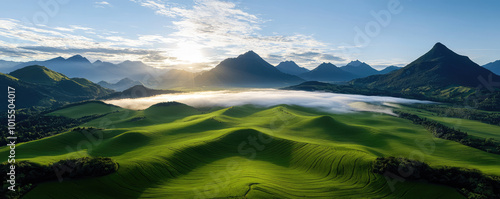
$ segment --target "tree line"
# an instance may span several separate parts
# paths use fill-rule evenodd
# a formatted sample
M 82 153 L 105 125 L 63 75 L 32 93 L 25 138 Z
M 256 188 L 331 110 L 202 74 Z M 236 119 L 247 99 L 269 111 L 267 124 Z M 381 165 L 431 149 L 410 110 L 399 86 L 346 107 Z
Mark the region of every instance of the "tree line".
M 17 143 L 40 139 L 46 137 L 64 132 L 71 128 L 78 126 L 82 124 L 100 117 L 105 115 L 91 115 L 76 119 L 60 116 L 51 116 L 40 114 L 33 115 L 25 117 L 22 113 L 20 118 L 16 124 L 15 128 L 17 139 Z M 6 136 L 5 136 L 0 139 L 0 145 L 4 145 L 8 143 Z M 4 125 L 0 127 L 2 132 L 7 132 L 7 126 Z
M 467 198 L 479 199 L 500 198 L 500 176 L 482 174 L 478 169 L 473 169 L 445 166 L 434 168 L 423 162 L 404 158 L 388 157 L 379 157 L 374 161 L 372 171 L 375 173 L 381 174 L 387 177 L 394 178 L 401 182 L 405 180 L 415 181 L 420 180 L 424 180 L 430 183 L 442 184 L 455 188 Z
M 115 172 L 118 168 L 118 164 L 108 157 L 85 157 L 79 158 L 67 159 L 45 165 L 27 161 L 20 161 L 14 163 L 16 174 L 16 185 L 17 183 L 16 191 L 10 191 L 7 189 L 8 183 L 3 184 L 3 188 L 0 192 L 0 194 L 5 196 L 9 199 L 20 198 L 25 194 L 31 190 L 38 184 L 49 181 L 61 181 L 68 178 L 73 179 L 88 177 L 97 177 L 106 175 Z M 5 162 L 0 165 L 0 173 L 9 173 L 11 164 L 9 163 Z M 8 177 L 4 177 L 4 183 L 6 179 Z
M 489 153 L 500 154 L 500 142 L 492 138 L 472 138 L 466 133 L 459 130 L 454 129 L 432 120 L 426 118 L 422 118 L 416 115 L 404 112 L 399 111 L 395 111 L 396 114 L 398 114 L 398 117 L 412 121 L 414 123 L 422 126 L 432 133 L 435 137 L 450 140 L 455 141 L 468 146 L 482 150 Z
M 429 104 L 415 104 L 413 105 L 405 105 L 407 106 L 425 110 L 430 111 L 434 113 L 438 116 L 445 117 L 450 117 L 463 119 L 474 120 L 489 124 L 496 125 L 500 126 L 500 113 L 496 112 L 486 112 L 478 110 L 472 108 L 458 107 L 445 106 L 441 105 Z

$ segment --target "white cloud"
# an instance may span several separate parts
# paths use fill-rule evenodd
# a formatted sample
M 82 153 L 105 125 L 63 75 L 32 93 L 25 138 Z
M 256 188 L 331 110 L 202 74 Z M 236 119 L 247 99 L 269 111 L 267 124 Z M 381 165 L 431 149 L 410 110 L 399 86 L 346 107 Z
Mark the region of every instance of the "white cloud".
M 160 57 L 164 51 L 153 47 L 160 42 L 162 44 L 173 41 L 158 35 L 140 35 L 135 39 L 130 39 L 119 36 L 104 36 L 107 35 L 119 35 L 115 32 L 101 31 L 92 28 L 75 25 L 71 25 L 68 27 L 56 27 L 52 28 L 45 26 L 28 26 L 16 20 L 10 19 L 0 19 L 0 36 L 2 40 L 0 44 L 0 59 L 4 59 L 20 61 L 41 60 L 52 58 L 56 56 L 69 56 L 77 54 L 89 55 L 91 59 L 100 59 L 108 61 L 123 61 L 128 59 L 135 60 L 141 60 L 145 57 Z M 165 64 L 157 61 L 149 64 L 157 66 Z M 87 33 L 92 31 L 92 34 Z
M 105 1 L 97 1 L 99 2 L 94 2 L 94 7 L 99 8 L 101 8 L 112 7 L 112 6 L 109 2 Z
M 174 31 L 168 34 L 145 34 L 129 35 L 107 30 L 99 30 L 79 25 L 72 25 L 60 27 L 36 26 L 24 25 L 22 22 L 10 19 L 0 19 L 0 37 L 4 40 L 2 47 L 16 51 L 16 57 L 23 53 L 36 53 L 36 57 L 31 54 L 24 58 L 37 59 L 45 59 L 60 55 L 55 52 L 72 52 L 87 49 L 103 49 L 104 51 L 100 53 L 92 51 L 87 54 L 92 55 L 91 59 L 102 59 L 106 61 L 112 61 L 124 58 L 143 61 L 154 66 L 182 66 L 199 63 L 209 63 L 212 67 L 217 63 L 229 57 L 233 57 L 252 49 L 272 64 L 277 64 L 281 61 L 293 60 L 301 66 L 312 68 L 323 62 L 343 63 L 339 53 L 328 44 L 318 40 L 314 36 L 295 33 L 264 35 L 262 30 L 266 21 L 257 15 L 242 9 L 236 3 L 218 0 L 194 0 L 194 5 L 190 7 L 183 6 L 164 0 L 131 0 L 141 6 L 149 8 L 159 15 L 168 17 L 164 26 L 171 25 Z M 122 49 L 157 51 L 154 55 L 121 54 L 115 55 L 109 52 L 127 52 Z M 112 6 L 108 1 L 95 1 L 93 5 L 106 6 Z M 313 52 L 317 56 L 296 56 Z M 8 54 L 0 54 L 0 59 L 7 58 Z M 158 58 L 167 57 L 174 59 L 151 59 L 152 57 Z M 39 48 L 22 49 L 27 46 Z M 50 51 L 40 51 L 44 49 L 50 49 Z
M 324 54 L 332 55 L 331 49 L 328 49 L 326 44 L 317 40 L 311 35 L 294 34 L 290 35 L 261 35 L 260 31 L 265 20 L 238 8 L 235 3 L 217 0 L 195 0 L 193 8 L 185 8 L 166 3 L 160 0 L 130 0 L 146 7 L 151 8 L 157 14 L 174 18 L 173 25 L 177 31 L 168 36 L 170 36 L 177 39 L 180 44 L 189 41 L 197 44 L 197 48 L 193 49 L 192 45 L 187 49 L 182 49 L 184 46 L 180 46 L 175 50 L 186 51 L 210 51 L 225 52 L 209 57 L 203 61 L 207 62 L 214 61 L 219 61 L 228 57 L 237 55 L 249 50 L 254 50 L 266 59 L 272 54 L 279 54 L 288 59 L 295 59 L 292 54 L 304 51 L 318 51 Z M 298 64 L 306 66 L 313 66 L 324 61 L 332 61 L 330 57 L 318 57 L 313 60 L 297 60 Z M 280 61 L 285 60 L 274 60 L 275 64 Z
M 394 114 L 387 103 L 396 104 L 431 103 L 427 101 L 423 101 L 391 97 L 355 95 L 331 93 L 300 91 L 295 91 L 268 89 L 254 89 L 245 91 L 215 91 L 195 92 L 176 94 L 169 94 L 143 98 L 115 100 L 109 100 L 104 102 L 127 108 L 139 110 L 148 108 L 152 105 L 162 102 L 177 101 L 195 107 L 228 107 L 249 104 L 267 107 L 284 104 L 316 108 L 326 111 L 337 113 L 345 113 L 357 111 L 364 111 L 377 112 L 389 114 Z
M 86 27 L 75 25 L 71 25 L 68 27 L 58 27 L 52 28 L 59 31 L 72 32 L 77 31 L 75 30 L 90 31 L 94 30 L 94 29 L 87 27 Z
M 131 1 L 139 4 L 142 6 L 153 9 L 157 14 L 168 16 L 172 16 L 170 17 L 176 16 L 176 14 L 168 8 L 164 2 L 160 0 L 131 0 Z

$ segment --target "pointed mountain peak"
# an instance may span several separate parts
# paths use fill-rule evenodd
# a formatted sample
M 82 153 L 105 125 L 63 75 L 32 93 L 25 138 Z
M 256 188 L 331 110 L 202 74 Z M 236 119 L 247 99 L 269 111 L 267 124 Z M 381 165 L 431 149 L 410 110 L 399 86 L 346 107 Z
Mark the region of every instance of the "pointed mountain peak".
M 331 71 L 342 70 L 339 68 L 335 65 L 329 62 L 330 63 L 326 63 L 324 62 L 318 66 L 314 69 L 312 70 L 315 71 Z
M 443 44 L 439 42 L 437 42 L 433 47 L 431 50 L 432 51 L 439 51 L 441 52 L 452 51 Z
M 434 46 L 433 48 L 444 48 L 448 49 L 445 45 L 439 42 L 437 42 Z
M 329 62 L 329 63 L 324 62 L 317 67 L 317 68 L 321 68 L 319 67 L 324 68 L 336 68 L 338 67 L 333 64 Z
M 367 64 L 358 60 L 354 60 L 356 61 L 352 61 L 345 66 L 358 66 L 365 65 Z
M 258 54 L 253 51 L 249 51 L 237 57 L 240 58 L 253 58 L 262 59 Z
M 251 50 L 243 54 L 246 55 L 257 55 L 258 57 L 258 54 Z
M 424 55 L 424 57 L 430 59 L 447 56 L 460 56 L 454 52 L 444 45 L 441 43 L 439 42 L 435 44 L 431 50 Z
M 282 62 L 281 62 L 277 65 L 295 66 L 297 66 L 298 68 L 298 65 L 293 61 L 284 61 Z
M 96 60 L 93 64 L 99 64 L 104 63 L 100 60 Z
M 60 56 L 52 59 L 46 60 L 49 61 L 63 61 L 67 60 Z
M 293 61 L 284 61 L 282 62 L 281 62 L 275 67 L 279 70 L 284 73 L 294 75 L 298 75 L 304 73 L 309 72 L 309 70 L 305 68 L 299 66 Z
M 80 55 L 75 55 L 71 57 L 65 60 L 68 60 L 66 61 L 77 62 L 86 62 L 90 63 L 90 61 L 84 57 Z

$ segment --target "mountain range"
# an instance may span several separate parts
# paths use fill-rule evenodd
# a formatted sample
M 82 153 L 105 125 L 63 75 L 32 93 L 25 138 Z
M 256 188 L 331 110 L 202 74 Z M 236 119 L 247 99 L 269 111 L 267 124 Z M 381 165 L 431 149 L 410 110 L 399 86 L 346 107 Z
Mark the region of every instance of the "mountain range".
M 194 78 L 195 84 L 199 86 L 246 87 L 279 87 L 296 84 L 303 82 L 304 80 L 294 75 L 286 74 L 278 70 L 277 68 L 270 64 L 253 51 L 250 51 L 235 58 L 230 58 L 223 61 L 214 68 L 199 75 Z
M 358 77 L 365 77 L 377 74 L 381 74 L 379 73 L 381 72 L 373 68 L 367 64 L 358 60 L 357 60 L 349 63 L 345 66 L 339 68 L 345 71 L 355 75 Z
M 380 74 L 386 74 L 391 72 L 394 71 L 401 69 L 403 67 L 400 67 L 392 65 L 390 66 L 389 66 L 380 71 Z
M 431 50 L 416 60 L 396 72 L 383 75 L 377 75 L 354 80 L 353 84 L 377 88 L 396 89 L 415 89 L 444 88 L 450 86 L 457 86 L 476 87 L 483 84 L 479 78 L 487 79 L 491 75 L 494 82 L 500 81 L 500 77 L 494 74 L 490 71 L 478 65 L 465 56 L 459 55 L 454 52 L 441 43 L 436 43 Z
M 298 66 L 295 62 L 291 61 L 285 61 L 280 63 L 275 67 L 279 70 L 284 73 L 292 75 L 298 75 L 309 72 L 311 70 L 306 69 L 306 68 Z
M 276 67 L 279 70 L 284 73 L 295 75 L 307 80 L 321 81 L 336 82 L 341 82 L 348 81 L 352 80 L 356 78 L 361 78 L 379 74 L 386 74 L 395 70 L 401 69 L 400 67 L 394 66 L 390 66 L 380 71 L 377 70 L 365 63 L 358 60 L 351 62 L 344 66 L 338 67 L 330 63 L 328 64 L 324 63 L 312 70 L 315 72 L 313 72 L 303 67 L 299 67 L 295 62 L 291 61 L 287 61 L 279 63 Z
M 19 63 L 13 66 L 13 63 L 2 65 L 2 71 L 8 72 L 28 66 L 37 65 L 45 66 L 54 71 L 64 74 L 69 77 L 82 77 L 90 80 L 94 82 L 105 81 L 117 81 L 126 77 L 128 77 L 137 80 L 142 80 L 155 75 L 159 74 L 163 71 L 140 62 L 134 61 L 125 61 L 119 64 L 115 64 L 98 60 L 92 63 L 86 58 L 80 55 L 75 55 L 66 59 L 62 57 L 58 57 L 43 61 L 34 61 Z
M 401 69 L 385 74 L 379 75 L 375 75 L 350 81 L 348 85 L 337 85 L 312 81 L 286 88 L 291 90 L 326 91 L 340 93 L 371 95 L 379 95 L 428 100 L 453 103 L 462 106 L 469 106 L 485 110 L 489 110 L 496 111 L 500 110 L 500 76 L 496 75 L 492 72 L 478 65 L 465 56 L 459 55 L 454 52 L 441 43 L 436 43 L 431 50 Z
M 179 91 L 167 90 L 160 90 L 152 89 L 148 88 L 143 85 L 135 85 L 123 91 L 119 92 L 112 93 L 108 95 L 98 98 L 101 99 L 116 99 L 137 98 L 148 97 L 152 96 L 164 94 L 179 93 Z
M 0 60 L 0 70 L 6 73 L 22 68 L 26 66 L 37 65 L 45 66 L 51 70 L 55 71 L 70 77 L 81 77 L 95 82 L 104 87 L 118 91 L 122 91 L 135 85 L 143 85 L 153 88 L 161 89 L 178 88 L 187 88 L 201 86 L 213 86 L 215 85 L 228 87 L 265 87 L 269 86 L 274 87 L 285 86 L 302 82 L 301 78 L 309 80 L 335 82 L 343 82 L 375 74 L 384 74 L 399 68 L 396 67 L 389 67 L 381 71 L 377 71 L 367 64 L 356 60 L 339 69 L 335 66 L 322 64 L 312 71 L 298 65 L 292 61 L 284 61 L 274 67 L 252 51 L 235 58 L 225 60 L 212 70 L 198 73 L 194 73 L 177 69 L 168 70 L 155 68 L 138 61 L 127 61 L 117 64 L 98 60 L 92 63 L 86 58 L 80 55 L 75 55 L 66 59 L 62 57 L 58 57 L 43 61 L 17 62 L 6 61 Z
M 500 60 L 498 60 L 494 62 L 491 62 L 483 66 L 485 68 L 491 71 L 497 75 L 500 75 Z
M 16 90 L 16 108 L 30 107 L 35 106 L 50 106 L 56 103 L 74 102 L 96 98 L 107 95 L 113 92 L 112 90 L 104 88 L 84 78 L 70 78 L 60 73 L 51 70 L 43 66 L 36 65 L 32 65 L 14 71 L 8 74 L 0 73 L 0 82 L 3 85 L 13 86 Z M 6 92 L 5 91 L 1 95 L 7 99 Z
M 306 73 L 301 74 L 300 77 L 307 80 L 312 81 L 326 81 L 330 82 L 341 81 L 348 81 L 358 77 L 358 76 L 349 72 L 345 71 L 331 63 L 323 63 L 319 65 L 319 66 L 312 70 Z
M 0 60 L 0 73 L 4 73 L 5 74 L 13 71 L 18 68 L 15 67 L 20 64 L 21 64 L 21 62 L 17 62 L 11 61 Z
M 129 78 L 125 78 L 115 83 L 110 83 L 105 81 L 101 81 L 97 83 L 99 85 L 105 88 L 114 89 L 112 90 L 119 91 L 123 91 L 134 86 L 139 85 L 143 85 L 140 81 L 136 81 Z

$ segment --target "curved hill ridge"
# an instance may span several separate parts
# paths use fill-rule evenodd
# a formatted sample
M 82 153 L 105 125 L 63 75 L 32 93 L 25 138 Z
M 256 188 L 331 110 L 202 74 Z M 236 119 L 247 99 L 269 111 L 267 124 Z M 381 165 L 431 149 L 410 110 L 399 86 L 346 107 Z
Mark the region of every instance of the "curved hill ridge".
M 101 118 L 88 122 L 83 126 L 105 128 L 94 135 L 103 139 L 98 142 L 76 148 L 81 141 L 89 139 L 82 133 L 73 131 L 19 145 L 19 149 L 30 153 L 20 153 L 18 158 L 43 163 L 47 161 L 62 159 L 77 155 L 111 157 L 121 165 L 116 173 L 104 177 L 41 184 L 27 194 L 24 198 L 57 197 L 114 198 L 165 198 L 171 197 L 190 198 L 197 197 L 214 198 L 218 197 L 255 198 L 279 197 L 284 198 L 309 197 L 383 197 L 396 198 L 415 196 L 430 198 L 462 198 L 453 188 L 419 182 L 399 182 L 394 192 L 390 190 L 385 177 L 371 172 L 372 161 L 379 156 L 395 156 L 408 154 L 419 149 L 413 141 L 428 139 L 430 135 L 426 130 L 405 120 L 386 115 L 374 116 L 370 113 L 361 113 L 338 115 L 328 115 L 313 109 L 291 106 L 279 106 L 268 108 L 260 108 L 252 106 L 241 106 L 216 110 L 209 112 L 197 112 L 194 108 L 178 103 L 157 104 L 141 111 L 123 110 L 113 111 Z M 437 142 L 434 154 L 424 154 L 425 161 L 433 165 L 448 165 L 473 167 L 489 173 L 499 173 L 496 168 L 500 161 L 494 154 L 490 154 L 446 140 Z M 101 104 L 84 103 L 67 108 L 87 110 Z M 0 158 L 10 151 L 4 147 L 0 149 Z M 63 109 L 52 114 L 71 113 Z M 60 150 L 68 146 L 78 151 Z M 188 110 L 194 110 L 189 114 L 184 113 Z M 106 121 L 107 125 L 103 126 L 101 121 Z
M 35 65 L 31 65 L 33 66 L 28 66 L 14 71 L 9 74 L 10 75 L 24 81 L 32 83 L 45 84 L 53 85 L 60 81 L 65 80 L 70 80 L 69 78 L 62 74 L 51 70 L 45 67 L 46 66 Z
M 75 102 L 78 101 L 94 99 L 110 94 L 113 90 L 106 89 L 86 79 L 80 78 L 70 78 L 60 73 L 51 70 L 43 66 L 36 65 L 32 65 L 14 71 L 9 74 L 0 74 L 0 83 L 17 88 L 16 89 L 16 94 L 18 95 L 17 108 L 23 108 L 37 106 L 49 106 L 55 103 Z M 6 98 L 7 93 L 5 92 L 0 95 Z M 6 108 L 8 107 L 2 107 L 0 110 Z

